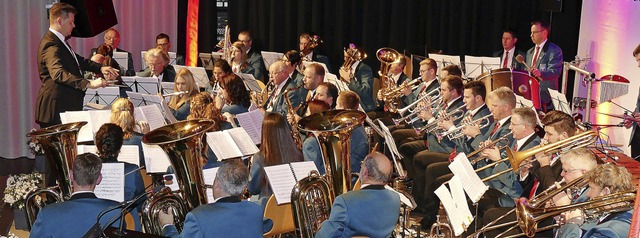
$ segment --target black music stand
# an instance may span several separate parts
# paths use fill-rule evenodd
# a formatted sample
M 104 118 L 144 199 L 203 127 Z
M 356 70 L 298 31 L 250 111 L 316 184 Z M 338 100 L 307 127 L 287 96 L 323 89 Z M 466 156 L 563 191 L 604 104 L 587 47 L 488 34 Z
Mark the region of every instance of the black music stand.
M 104 87 L 106 88 L 91 89 L 87 89 L 85 94 L 84 101 L 84 106 L 91 102 L 98 104 L 110 106 L 116 99 L 120 97 L 120 91 L 119 87 Z

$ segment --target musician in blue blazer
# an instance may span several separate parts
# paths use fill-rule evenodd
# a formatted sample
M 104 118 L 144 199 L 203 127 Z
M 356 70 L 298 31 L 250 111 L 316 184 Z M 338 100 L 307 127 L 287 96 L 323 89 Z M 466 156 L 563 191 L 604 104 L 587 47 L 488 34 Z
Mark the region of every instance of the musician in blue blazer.
M 590 237 L 606 237 L 617 238 L 628 237 L 632 215 L 633 215 L 633 209 L 629 209 L 618 212 L 615 212 L 598 218 L 597 223 L 594 228 L 586 229 L 581 225 L 573 223 L 568 223 L 559 229 L 564 232 L 561 237 Z M 631 174 L 624 167 L 611 164 L 601 164 L 586 178 L 589 182 L 589 189 L 586 193 L 590 200 L 595 200 L 602 196 L 610 195 L 620 192 L 628 191 L 633 188 L 631 181 Z M 622 204 L 621 203 L 608 205 L 605 209 L 613 209 Z
M 82 237 L 90 228 L 96 224 L 99 213 L 107 208 L 118 205 L 118 202 L 97 198 L 94 192 L 96 185 L 100 184 L 102 177 L 101 173 L 102 163 L 99 157 L 90 153 L 86 153 L 77 156 L 73 162 L 73 166 L 70 175 L 73 186 L 73 193 L 70 200 L 45 206 L 39 213 L 31 231 L 30 237 Z M 106 226 L 106 222 L 112 218 L 117 217 L 120 210 L 116 209 L 103 216 L 100 221 L 102 227 Z M 119 224 L 119 220 L 114 223 L 115 226 Z
M 264 76 L 265 68 L 262 56 L 259 51 L 252 47 L 252 37 L 250 31 L 243 31 L 238 34 L 238 41 L 242 42 L 245 46 L 244 50 L 247 56 L 247 62 L 255 71 L 253 74 L 256 80 L 259 80 L 265 82 Z
M 344 55 L 344 62 L 352 62 L 349 68 L 345 68 L 344 64 L 339 70 L 339 77 L 343 80 L 347 80 L 349 89 L 357 93 L 360 99 L 363 108 L 365 112 L 375 111 L 376 107 L 376 103 L 373 97 L 373 87 L 374 79 L 371 67 L 364 63 L 362 58 L 358 58 L 358 55 L 362 56 L 366 54 L 362 48 L 357 46 L 354 44 L 350 44 L 348 49 L 345 50 Z
M 558 82 L 562 73 L 563 63 L 563 58 L 562 49 L 558 46 L 548 41 L 548 37 L 550 32 L 550 28 L 549 24 L 541 21 L 534 21 L 531 25 L 531 38 L 535 46 L 527 51 L 526 62 L 531 68 L 531 74 L 536 77 L 543 80 L 540 82 L 540 98 L 542 107 L 548 110 L 552 109 L 553 107 L 548 89 L 558 90 Z
M 269 71 L 270 71 L 269 75 L 275 85 L 274 92 L 268 96 L 264 109 L 268 112 L 276 112 L 286 117 L 288 113 L 288 109 L 286 105 L 286 101 L 284 97 L 285 93 L 290 89 L 294 89 L 297 87 L 294 81 L 290 76 L 291 72 L 286 68 L 285 64 L 282 60 L 278 60 L 270 66 Z M 307 90 L 303 88 L 298 88 L 300 89 L 290 91 L 287 95 L 293 108 L 297 107 L 304 99 L 302 95 L 306 96 Z
M 373 152 L 365 157 L 360 173 L 360 177 L 363 187 L 359 190 L 351 191 L 337 197 L 334 202 L 329 219 L 323 222 L 320 229 L 316 234 L 315 238 L 336 237 L 351 237 L 355 236 L 378 237 L 389 237 L 396 225 L 398 219 L 400 206 L 400 198 L 397 192 L 385 188 L 386 183 L 390 180 L 393 169 L 391 164 L 386 156 L 377 152 Z
M 519 55 L 526 56 L 526 52 L 520 50 L 516 48 L 516 44 L 518 40 L 517 33 L 512 29 L 504 29 L 501 40 L 503 48 L 502 50 L 494 52 L 493 55 L 495 57 L 500 57 L 501 61 L 500 68 L 508 68 L 524 70 L 525 69 L 524 65 L 517 63 L 516 56 Z
M 270 219 L 263 220 L 263 211 L 259 204 L 248 201 L 241 201 L 240 197 L 247 185 L 249 174 L 248 170 L 244 164 L 239 160 L 225 160 L 217 171 L 213 186 L 214 203 L 206 204 L 196 208 L 187 214 L 182 232 L 180 234 L 173 223 L 173 213 L 160 213 L 159 218 L 160 222 L 163 226 L 163 235 L 171 237 L 263 237 L 263 233 L 271 230 L 273 223 Z

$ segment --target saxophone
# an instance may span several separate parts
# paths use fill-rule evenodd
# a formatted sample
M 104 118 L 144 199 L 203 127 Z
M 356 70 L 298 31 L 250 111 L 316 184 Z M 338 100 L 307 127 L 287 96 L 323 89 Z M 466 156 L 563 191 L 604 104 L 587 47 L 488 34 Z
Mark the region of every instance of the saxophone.
M 288 112 L 288 114 L 293 115 L 297 115 L 297 113 L 296 112 L 307 102 L 303 102 L 295 108 L 293 108 L 292 104 L 288 96 L 289 93 L 296 90 L 304 86 L 299 86 L 293 88 L 287 89 L 284 93 L 284 97 Z M 300 150 L 301 148 L 302 150 L 302 139 L 296 123 L 295 123 L 291 125 L 291 132 L 294 142 Z

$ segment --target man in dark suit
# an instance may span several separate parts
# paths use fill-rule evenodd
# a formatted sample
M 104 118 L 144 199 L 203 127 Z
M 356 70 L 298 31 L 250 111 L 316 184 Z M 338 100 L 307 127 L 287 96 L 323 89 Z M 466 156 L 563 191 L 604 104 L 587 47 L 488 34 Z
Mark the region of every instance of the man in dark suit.
M 344 62 L 351 61 L 352 63 L 350 68 L 340 68 L 339 72 L 341 79 L 348 81 L 348 86 L 350 90 L 357 93 L 360 99 L 361 105 L 365 112 L 375 111 L 376 107 L 376 104 L 373 98 L 373 89 L 374 79 L 372 69 L 360 59 L 356 58 L 357 55 L 362 56 L 366 54 L 362 48 L 358 47 L 354 44 L 350 44 L 350 48 L 344 51 Z
M 170 39 L 168 35 L 164 33 L 161 33 L 156 36 L 156 47 L 161 47 L 164 52 L 168 54 L 169 53 L 171 48 L 171 44 Z M 175 62 L 169 62 L 169 64 L 174 65 L 184 65 L 184 57 L 181 55 L 176 54 Z
M 127 63 L 127 69 L 126 71 L 121 68 L 120 71 L 121 76 L 131 76 L 135 75 L 135 71 L 132 58 L 132 54 L 129 52 L 118 48 L 121 39 L 118 31 L 114 28 L 110 28 L 105 31 L 103 39 L 105 44 L 112 46 L 115 52 L 123 52 L 127 53 L 128 58 Z M 91 55 L 94 55 L 98 48 L 93 48 L 91 51 Z
M 383 77 L 382 75 L 380 89 L 377 93 L 376 98 L 379 106 L 378 110 L 369 112 L 367 113 L 369 117 L 373 120 L 378 119 L 386 125 L 394 125 L 392 119 L 398 113 L 393 113 L 389 111 L 387 106 L 383 100 L 382 102 L 383 94 L 383 90 L 384 84 L 392 84 L 390 85 L 385 85 L 388 87 L 397 87 L 403 84 L 409 77 L 404 74 L 404 68 L 406 64 L 406 59 L 402 56 L 396 63 L 392 63 L 389 67 L 388 72 Z M 406 96 L 412 93 L 411 87 L 404 90 L 399 98 L 395 98 L 396 106 L 398 109 L 402 108 L 413 102 Z M 384 105 L 384 111 L 382 108 Z
M 180 234 L 173 223 L 173 214 L 161 212 L 159 216 L 160 223 L 163 225 L 163 235 L 171 237 L 262 237 L 263 233 L 271 230 L 273 223 L 270 219 L 263 219 L 263 211 L 259 204 L 248 201 L 242 201 L 240 197 L 247 186 L 248 182 L 249 174 L 248 170 L 240 160 L 225 160 L 218 170 L 213 185 L 213 195 L 215 199 L 214 203 L 199 206 L 187 214 L 182 232 Z
M 329 219 L 323 222 L 320 229 L 316 234 L 316 238 L 333 237 L 351 237 L 355 236 L 378 237 L 389 237 L 395 226 L 398 219 L 400 204 L 400 198 L 397 192 L 384 188 L 391 177 L 393 168 L 387 157 L 377 152 L 373 152 L 365 157 L 360 172 L 360 179 L 362 183 L 361 189 L 346 193 L 337 197 L 334 202 Z
M 38 93 L 36 100 L 35 120 L 41 127 L 45 127 L 61 123 L 59 113 L 67 111 L 82 111 L 83 99 L 87 88 L 97 88 L 107 86 L 109 80 L 114 80 L 119 73 L 111 67 L 98 64 L 75 53 L 65 40 L 70 36 L 74 26 L 76 9 L 69 4 L 59 3 L 52 6 L 49 17 L 50 28 L 41 40 L 38 51 L 38 69 L 42 85 Z M 82 70 L 103 74 L 106 80 L 87 80 L 83 78 Z
M 137 76 L 144 77 L 157 77 L 163 82 L 174 82 L 176 73 L 174 67 L 171 65 L 169 65 L 169 58 L 168 54 L 159 48 L 153 48 L 149 49 L 145 55 L 145 59 L 144 59 L 148 66 L 145 70 L 137 73 Z
M 86 153 L 77 156 L 73 162 L 73 166 L 70 175 L 73 186 L 73 193 L 70 200 L 60 203 L 51 204 L 44 207 L 39 213 L 31 231 L 30 237 L 82 237 L 95 223 L 100 212 L 108 208 L 119 204 L 113 201 L 97 198 L 94 192 L 96 185 L 100 184 L 102 178 L 101 173 L 102 163 L 99 157 L 90 153 Z M 100 221 L 101 225 L 105 226 L 107 221 L 112 218 L 118 216 L 119 210 L 114 210 L 103 216 Z M 118 221 L 113 224 L 119 224 Z
M 523 70 L 524 68 L 523 64 L 518 64 L 516 60 L 516 56 L 519 55 L 526 56 L 526 52 L 516 49 L 516 44 L 518 40 L 517 34 L 516 34 L 515 30 L 511 29 L 505 29 L 503 32 L 502 38 L 501 40 L 503 49 L 499 51 L 494 52 L 492 56 L 501 58 L 501 68 L 508 68 L 519 69 Z
M 329 62 L 329 58 L 326 56 L 318 53 L 318 47 L 321 43 L 318 35 L 311 33 L 302 33 L 299 37 L 299 49 L 302 55 L 303 61 L 319 62 L 325 64 L 325 65 L 329 72 L 331 72 L 331 66 Z M 316 44 L 315 47 L 311 45 Z
M 255 75 L 256 79 L 265 82 L 268 78 L 265 79 L 264 74 L 266 72 L 264 64 L 263 59 L 260 52 L 256 49 L 252 47 L 252 37 L 250 31 L 241 31 L 238 36 L 238 41 L 241 41 L 245 47 L 244 51 L 246 52 L 247 56 L 247 63 L 252 66 L 255 70 Z
M 540 91 L 539 98 L 541 102 L 541 106 L 545 111 L 553 109 L 553 107 L 548 89 L 558 90 L 558 80 L 562 74 L 563 62 L 563 56 L 561 48 L 547 40 L 550 32 L 550 28 L 549 24 L 541 21 L 534 21 L 531 25 L 531 38 L 535 46 L 527 51 L 526 63 L 531 67 L 530 71 L 533 76 L 541 80 L 540 82 Z
M 631 146 L 631 157 L 637 160 L 640 155 L 640 128 L 639 124 L 631 120 L 624 120 L 624 124 L 627 129 L 632 127 L 631 137 L 629 142 L 629 146 Z M 636 119 L 640 119 L 640 94 L 637 99 L 636 107 L 634 112 L 632 116 Z M 640 44 L 633 50 L 633 55 L 638 64 L 638 67 L 640 67 Z
M 278 60 L 270 66 L 269 71 L 270 71 L 269 75 L 275 87 L 268 97 L 263 109 L 268 112 L 276 112 L 286 117 L 288 113 L 288 109 L 286 105 L 286 101 L 284 97 L 285 93 L 290 89 L 293 90 L 287 94 L 293 108 L 297 107 L 301 103 L 302 103 L 307 93 L 306 89 L 302 88 L 295 90 L 296 86 L 294 80 L 290 77 L 291 73 L 287 68 L 285 64 L 282 60 Z

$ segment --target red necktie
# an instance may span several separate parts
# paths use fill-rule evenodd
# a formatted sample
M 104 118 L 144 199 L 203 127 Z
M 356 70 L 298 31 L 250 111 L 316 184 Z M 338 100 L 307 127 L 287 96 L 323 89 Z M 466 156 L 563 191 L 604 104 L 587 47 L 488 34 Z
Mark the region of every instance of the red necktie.
M 507 68 L 507 64 L 509 57 L 508 59 L 509 55 L 509 51 L 505 51 L 504 58 L 504 60 L 502 68 Z
M 540 183 L 537 177 L 534 179 L 534 183 L 529 195 L 529 199 L 533 199 L 533 198 L 535 195 L 538 187 Z
M 491 133 L 491 136 L 493 136 L 497 130 L 499 128 L 500 124 L 499 122 L 496 122 L 496 124 L 493 129 Z
M 456 153 L 457 147 L 458 146 L 454 146 L 454 147 L 449 156 L 449 162 L 453 162 L 455 157 L 456 157 L 457 151 Z
M 539 46 L 536 46 L 536 50 L 533 58 L 533 62 L 531 66 L 530 64 L 530 67 L 535 68 L 537 68 L 537 66 L 536 66 L 539 54 L 540 48 Z

